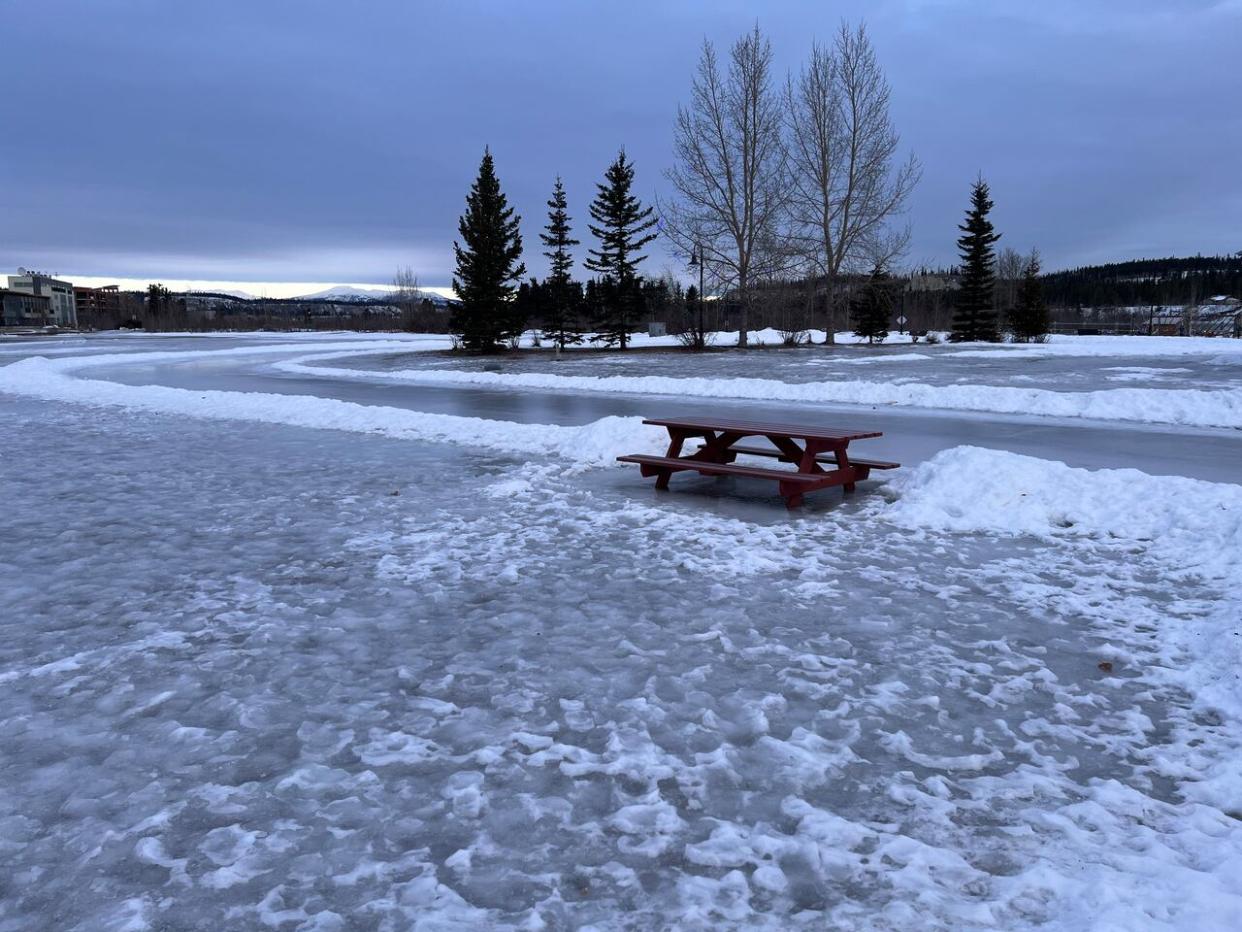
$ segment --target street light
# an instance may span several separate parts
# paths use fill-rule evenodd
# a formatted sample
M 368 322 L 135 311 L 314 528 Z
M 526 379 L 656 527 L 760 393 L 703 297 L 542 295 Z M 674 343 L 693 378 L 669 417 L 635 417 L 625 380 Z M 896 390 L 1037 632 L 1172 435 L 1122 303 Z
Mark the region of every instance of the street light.
M 692 254 L 689 261 L 689 268 L 699 268 L 698 317 L 698 329 L 696 335 L 696 342 L 699 348 L 705 348 L 704 299 L 704 277 L 705 263 L 700 257 L 702 253 L 702 248 L 697 246 L 692 249 Z

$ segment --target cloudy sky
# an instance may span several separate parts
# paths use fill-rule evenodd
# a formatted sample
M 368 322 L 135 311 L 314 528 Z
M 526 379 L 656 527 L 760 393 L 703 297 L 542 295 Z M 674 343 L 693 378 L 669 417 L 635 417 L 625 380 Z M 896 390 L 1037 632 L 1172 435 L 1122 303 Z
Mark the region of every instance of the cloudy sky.
M 531 272 L 543 273 L 536 237 L 554 175 L 563 174 L 579 221 L 607 163 L 623 144 L 637 165 L 637 188 L 646 199 L 666 190 L 673 120 L 704 36 L 724 47 L 755 22 L 771 37 L 781 73 L 798 67 L 815 37 L 828 39 L 841 20 L 865 17 L 893 88 L 895 120 L 904 142 L 924 163 L 924 178 L 911 204 L 912 263 L 952 262 L 957 223 L 977 171 L 992 183 L 996 222 L 1009 246 L 1041 249 L 1050 268 L 1129 257 L 1242 250 L 1242 0 L 1043 0 L 1039 3 L 953 0 L 630 2 L 455 2 L 223 0 L 196 4 L 157 0 L 0 0 L 5 44 L 0 59 L 0 267 L 29 266 L 73 276 L 270 283 L 389 282 L 398 266 L 411 266 L 425 285 L 449 284 L 456 222 L 484 145 L 491 145 L 505 190 L 523 217 Z M 657 252 L 648 270 L 680 269 L 679 260 Z

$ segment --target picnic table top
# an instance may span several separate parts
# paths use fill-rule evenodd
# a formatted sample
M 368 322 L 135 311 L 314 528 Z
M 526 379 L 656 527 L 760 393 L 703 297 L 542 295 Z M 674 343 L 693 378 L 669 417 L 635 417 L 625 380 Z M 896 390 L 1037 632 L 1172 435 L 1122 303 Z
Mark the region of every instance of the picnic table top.
M 851 441 L 882 436 L 882 432 L 874 431 L 850 430 L 815 425 L 762 421 L 710 416 L 685 416 L 673 418 L 647 419 L 642 423 L 650 425 L 697 430 L 707 430 L 725 432 L 739 432 L 747 435 L 766 434 L 795 438 Z

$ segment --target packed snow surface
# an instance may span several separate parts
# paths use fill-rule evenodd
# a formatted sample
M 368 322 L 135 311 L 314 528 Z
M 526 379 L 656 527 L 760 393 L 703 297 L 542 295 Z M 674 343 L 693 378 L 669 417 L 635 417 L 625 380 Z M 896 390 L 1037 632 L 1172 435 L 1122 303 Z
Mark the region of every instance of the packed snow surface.
M 853 928 L 1235 929 L 1242 925 L 1242 628 L 1242 487 L 1122 470 L 1091 471 L 1001 451 L 963 447 L 788 516 L 765 487 L 690 477 L 662 496 L 630 470 L 593 467 L 657 439 L 628 418 L 576 428 L 439 415 L 318 398 L 119 384 L 92 376 L 86 360 L 25 359 L 0 368 L 0 492 L 5 500 L 0 609 L 0 929 Z M 218 340 L 216 353 L 305 354 L 307 340 L 240 347 Z M 327 354 L 367 349 L 346 338 L 313 344 Z

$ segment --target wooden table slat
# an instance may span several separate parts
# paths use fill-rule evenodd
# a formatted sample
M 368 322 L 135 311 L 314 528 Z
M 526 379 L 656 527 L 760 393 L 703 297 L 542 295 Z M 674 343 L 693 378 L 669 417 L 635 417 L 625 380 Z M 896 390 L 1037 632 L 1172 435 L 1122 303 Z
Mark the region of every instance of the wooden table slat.
M 882 432 L 870 431 L 846 430 L 814 425 L 707 417 L 682 417 L 644 420 L 644 424 L 693 430 L 706 430 L 726 432 L 740 431 L 749 434 L 769 434 L 806 439 L 811 438 L 829 440 L 853 440 L 873 438 L 882 436 Z

